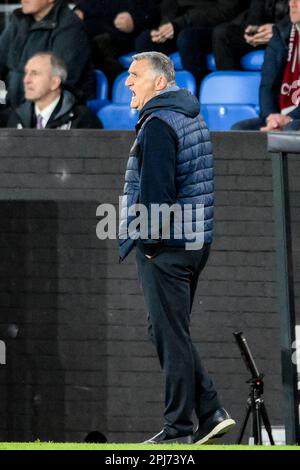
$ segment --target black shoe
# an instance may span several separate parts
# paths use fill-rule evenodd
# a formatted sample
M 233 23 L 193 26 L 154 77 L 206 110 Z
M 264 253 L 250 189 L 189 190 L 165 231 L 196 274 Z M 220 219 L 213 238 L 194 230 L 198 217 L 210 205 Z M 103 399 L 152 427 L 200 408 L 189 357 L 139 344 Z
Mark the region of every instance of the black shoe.
M 144 441 L 143 444 L 163 444 L 176 443 L 189 444 L 193 444 L 194 442 L 194 438 L 193 434 L 184 436 L 179 436 L 175 437 L 170 435 L 164 430 L 163 430 L 148 440 Z
M 235 422 L 224 408 L 219 408 L 208 417 L 204 422 L 200 422 L 194 434 L 194 443 L 199 444 L 211 443 L 217 438 L 219 438 L 229 431 L 236 423 Z

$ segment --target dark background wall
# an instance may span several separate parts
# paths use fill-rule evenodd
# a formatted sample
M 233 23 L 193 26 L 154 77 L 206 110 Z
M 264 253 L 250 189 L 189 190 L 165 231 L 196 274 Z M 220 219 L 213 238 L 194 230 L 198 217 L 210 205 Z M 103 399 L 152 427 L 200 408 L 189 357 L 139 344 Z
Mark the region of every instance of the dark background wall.
M 134 135 L 128 132 L 82 131 L 2 131 L 0 137 L 0 337 L 7 346 L 7 364 L 0 367 L 0 440 L 26 440 L 83 441 L 89 431 L 98 430 L 105 434 L 110 442 L 138 442 L 161 429 L 163 408 L 163 381 L 154 351 L 146 333 L 146 313 L 137 280 L 133 253 L 122 265 L 118 263 L 117 242 L 113 240 L 101 241 L 96 237 L 96 208 L 101 203 L 117 203 L 122 192 L 124 171 L 128 154 Z M 213 138 L 216 161 L 216 211 L 215 240 L 210 260 L 200 283 L 192 317 L 192 332 L 207 368 L 213 376 L 225 405 L 239 423 L 243 418 L 248 392 L 246 380 L 250 377 L 232 335 L 235 330 L 243 330 L 259 369 L 265 373 L 265 397 L 272 425 L 283 424 L 280 359 L 279 322 L 276 299 L 274 242 L 273 235 L 271 160 L 266 150 L 266 136 L 258 133 L 214 133 Z M 294 159 L 292 166 L 293 184 L 299 185 L 299 163 Z M 299 221 L 299 195 L 294 193 L 294 218 Z M 235 442 L 237 430 L 228 437 L 226 442 Z M 299 241 L 295 236 L 294 245 L 299 260 Z

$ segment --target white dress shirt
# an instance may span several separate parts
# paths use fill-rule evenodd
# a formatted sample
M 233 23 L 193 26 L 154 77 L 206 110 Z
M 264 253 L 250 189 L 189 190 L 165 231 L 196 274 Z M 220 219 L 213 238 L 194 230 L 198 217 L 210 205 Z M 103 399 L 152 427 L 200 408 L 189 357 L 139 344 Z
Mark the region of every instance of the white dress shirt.
M 36 116 L 41 115 L 42 117 L 42 127 L 45 128 L 52 114 L 60 99 L 60 96 L 58 96 L 53 102 L 41 111 L 38 107 L 39 106 L 35 105 L 35 114 Z

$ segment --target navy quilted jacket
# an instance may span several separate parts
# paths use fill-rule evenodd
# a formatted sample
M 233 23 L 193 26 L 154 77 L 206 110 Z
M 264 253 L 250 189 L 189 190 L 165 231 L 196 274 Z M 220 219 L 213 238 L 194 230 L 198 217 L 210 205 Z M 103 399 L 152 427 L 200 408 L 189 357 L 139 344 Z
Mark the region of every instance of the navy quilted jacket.
M 176 186 L 176 197 L 172 203 L 182 206 L 182 210 L 186 210 L 181 237 L 177 239 L 175 221 L 171 219 L 170 238 L 164 239 L 160 226 L 158 230 L 158 238 L 167 245 L 184 246 L 191 241 L 191 231 L 198 236 L 202 235 L 203 243 L 211 243 L 213 236 L 213 206 L 214 202 L 213 189 L 213 163 L 212 146 L 208 129 L 199 112 L 199 104 L 196 98 L 186 90 L 179 90 L 167 92 L 157 96 L 149 101 L 142 110 L 140 119 L 137 128 L 137 137 L 130 153 L 125 176 L 124 196 L 122 204 L 119 236 L 120 246 L 120 258 L 124 259 L 129 253 L 135 244 L 135 239 L 140 238 L 139 229 L 127 232 L 136 216 L 127 210 L 142 199 L 140 181 L 140 166 L 141 158 L 150 158 L 151 156 L 140 155 L 141 143 L 147 130 L 147 125 L 151 119 L 157 118 L 163 121 L 174 130 L 177 137 L 176 172 L 175 176 Z M 204 206 L 204 221 L 200 219 L 198 209 L 200 205 Z

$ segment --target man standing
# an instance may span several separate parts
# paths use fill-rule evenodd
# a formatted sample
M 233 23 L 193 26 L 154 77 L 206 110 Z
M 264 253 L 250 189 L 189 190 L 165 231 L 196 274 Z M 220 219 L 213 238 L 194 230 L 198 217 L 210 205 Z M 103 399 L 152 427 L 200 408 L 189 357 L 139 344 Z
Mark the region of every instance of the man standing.
M 167 56 L 158 52 L 147 52 L 134 55 L 126 84 L 132 92 L 131 107 L 140 111 L 140 117 L 137 127 L 137 138 L 131 150 L 126 173 L 120 232 L 120 257 L 124 260 L 135 244 L 139 278 L 144 294 L 148 313 L 149 331 L 156 348 L 165 379 L 165 420 L 163 430 L 146 442 L 151 443 L 203 443 L 228 431 L 235 423 L 221 406 L 212 381 L 203 368 L 198 353 L 191 340 L 189 328 L 191 309 L 199 275 L 207 261 L 212 240 L 213 220 L 213 158 L 209 132 L 199 112 L 199 104 L 196 98 L 186 90 L 181 90 L 176 86 L 173 64 Z M 161 204 L 188 210 L 188 221 L 185 220 L 178 231 L 178 218 L 170 216 L 168 231 L 163 221 L 153 230 L 155 223 L 151 218 L 153 207 Z M 137 202 L 147 210 L 150 231 L 138 226 L 136 231 L 132 230 L 131 210 Z M 188 224 L 200 243 L 193 245 L 187 229 Z M 195 410 L 198 420 L 197 431 L 193 433 L 192 414 Z M 200 206 L 204 209 L 202 220 L 197 210 Z
M 100 122 L 94 113 L 86 107 L 78 104 L 75 96 L 69 91 L 63 89 L 63 86 L 67 79 L 67 71 L 66 66 L 63 61 L 52 53 L 38 53 L 28 60 L 25 66 L 24 75 L 24 87 L 26 102 L 22 104 L 14 110 L 10 112 L 8 120 L 7 127 L 16 128 L 60 129 L 83 128 L 98 129 L 102 127 Z

